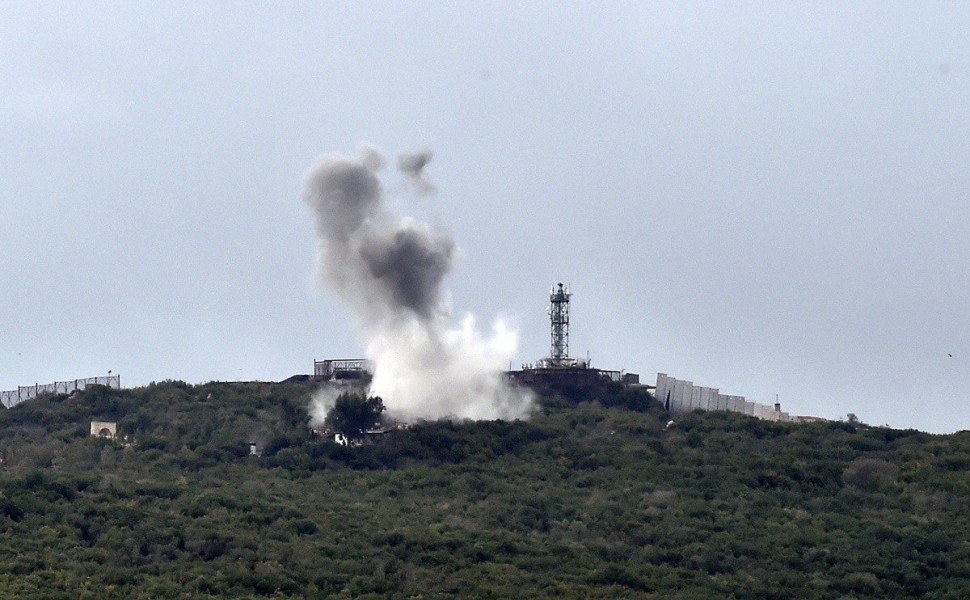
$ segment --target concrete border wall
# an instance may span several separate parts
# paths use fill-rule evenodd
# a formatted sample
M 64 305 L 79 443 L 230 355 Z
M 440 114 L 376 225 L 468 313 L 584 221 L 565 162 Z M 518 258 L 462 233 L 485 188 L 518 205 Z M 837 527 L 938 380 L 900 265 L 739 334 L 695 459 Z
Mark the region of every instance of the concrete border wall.
M 742 396 L 721 394 L 718 389 L 694 385 L 692 381 L 680 380 L 658 372 L 655 396 L 671 413 L 682 413 L 694 410 L 720 410 L 745 414 L 764 420 L 784 422 L 797 422 L 797 418 L 775 406 L 748 401 Z

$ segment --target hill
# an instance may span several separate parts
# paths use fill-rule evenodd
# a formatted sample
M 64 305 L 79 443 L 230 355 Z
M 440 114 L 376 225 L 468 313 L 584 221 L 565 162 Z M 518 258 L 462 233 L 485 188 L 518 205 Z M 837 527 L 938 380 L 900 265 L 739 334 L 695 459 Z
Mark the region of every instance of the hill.
M 66 598 L 354 597 L 367 598 L 515 597 L 520 598 L 970 598 L 970 519 L 963 507 L 970 496 L 970 433 L 942 436 L 849 424 L 783 424 L 727 413 L 692 413 L 667 430 L 668 415 L 644 393 L 614 387 L 594 397 L 544 397 L 542 411 L 527 422 L 422 423 L 354 449 L 311 436 L 307 424 L 310 383 L 162 383 L 128 391 L 93 387 L 73 396 L 46 396 L 0 412 L 0 529 L 0 597 Z M 89 436 L 90 420 L 117 420 L 120 434 L 131 436 L 133 445 Z M 263 456 L 249 456 L 250 440 L 258 442 Z

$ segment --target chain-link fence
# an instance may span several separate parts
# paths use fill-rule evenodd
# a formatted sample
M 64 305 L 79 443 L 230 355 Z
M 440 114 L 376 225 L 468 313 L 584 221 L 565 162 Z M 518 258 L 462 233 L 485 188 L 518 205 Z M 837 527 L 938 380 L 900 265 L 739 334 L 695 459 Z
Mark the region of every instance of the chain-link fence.
M 89 385 L 101 385 L 120 390 L 120 375 L 108 375 L 97 377 L 87 378 L 56 382 L 48 384 L 36 384 L 29 386 L 21 386 L 16 390 L 0 391 L 0 401 L 5 407 L 10 408 L 22 402 L 36 397 L 43 394 L 51 393 L 55 394 L 62 393 L 68 394 L 77 390 L 82 390 Z

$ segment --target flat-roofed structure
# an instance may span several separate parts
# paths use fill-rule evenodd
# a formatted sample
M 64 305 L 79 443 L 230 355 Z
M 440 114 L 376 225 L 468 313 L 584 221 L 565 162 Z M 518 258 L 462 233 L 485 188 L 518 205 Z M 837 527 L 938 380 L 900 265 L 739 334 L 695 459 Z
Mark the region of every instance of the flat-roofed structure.
M 357 381 L 371 379 L 373 372 L 373 366 L 371 360 L 360 358 L 352 359 L 338 359 L 314 360 L 314 379 L 320 381 L 339 381 L 348 380 Z

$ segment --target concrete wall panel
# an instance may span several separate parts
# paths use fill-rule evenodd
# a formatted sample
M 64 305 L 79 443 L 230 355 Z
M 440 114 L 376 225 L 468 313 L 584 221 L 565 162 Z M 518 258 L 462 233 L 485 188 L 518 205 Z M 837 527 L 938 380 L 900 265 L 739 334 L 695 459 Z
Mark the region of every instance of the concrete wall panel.
M 680 402 L 681 402 L 682 410 L 687 411 L 691 410 L 691 401 L 693 394 L 693 383 L 689 381 L 684 381 L 683 384 L 682 394 Z
M 680 398 L 682 394 L 682 382 L 672 377 L 668 383 L 668 392 L 670 396 L 670 410 L 673 412 L 678 412 L 682 410 L 680 406 Z
M 707 396 L 707 410 L 718 410 L 717 403 L 717 399 L 719 395 L 717 388 L 707 388 L 708 393 Z
M 678 412 L 686 412 L 690 410 L 690 399 L 693 387 L 691 382 L 674 379 L 673 383 L 673 387 L 671 395 L 671 411 Z
M 668 398 L 667 394 L 669 390 L 668 384 L 669 380 L 668 376 L 664 373 L 658 373 L 657 376 L 656 389 L 654 390 L 654 394 L 657 400 L 663 405 L 667 406 Z

